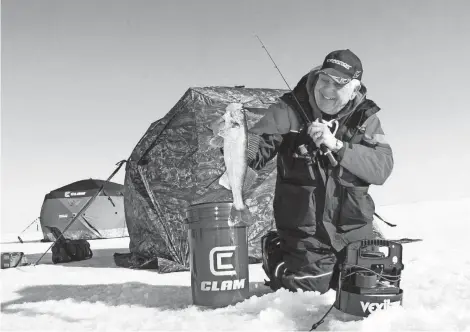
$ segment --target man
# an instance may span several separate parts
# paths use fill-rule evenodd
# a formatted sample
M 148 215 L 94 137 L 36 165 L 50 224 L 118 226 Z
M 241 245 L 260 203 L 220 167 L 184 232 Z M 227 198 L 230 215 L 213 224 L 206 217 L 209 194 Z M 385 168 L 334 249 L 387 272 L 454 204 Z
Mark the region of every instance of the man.
M 392 150 L 385 140 L 379 119 L 376 114 L 380 109 L 374 102 L 366 98 L 366 88 L 361 82 L 363 71 L 361 60 L 351 50 L 338 50 L 326 55 L 322 66 L 311 71 L 303 77 L 293 91 L 282 96 L 280 101 L 270 107 L 270 112 L 250 129 L 248 140 L 248 152 L 249 166 L 258 170 L 277 154 L 277 179 L 273 207 L 277 232 L 270 232 L 263 240 L 263 267 L 270 279 L 269 285 L 275 290 L 282 287 L 295 291 L 299 289 L 326 292 L 330 287 L 334 287 L 333 270 L 342 250 L 348 243 L 365 238 L 373 238 L 372 222 L 375 206 L 367 190 L 371 184 L 382 185 L 391 173 L 393 166 Z M 327 158 L 330 152 L 338 164 Z

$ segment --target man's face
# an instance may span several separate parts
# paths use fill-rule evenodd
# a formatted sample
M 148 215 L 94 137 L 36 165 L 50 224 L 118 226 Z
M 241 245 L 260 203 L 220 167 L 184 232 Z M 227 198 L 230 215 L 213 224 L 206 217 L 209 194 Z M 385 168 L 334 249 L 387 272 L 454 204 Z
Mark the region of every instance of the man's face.
M 314 94 L 317 105 L 321 111 L 327 114 L 332 115 L 337 114 L 348 102 L 351 98 L 353 91 L 349 88 L 347 84 L 343 85 L 339 84 L 329 76 L 325 74 L 320 73 L 316 84 L 314 88 Z

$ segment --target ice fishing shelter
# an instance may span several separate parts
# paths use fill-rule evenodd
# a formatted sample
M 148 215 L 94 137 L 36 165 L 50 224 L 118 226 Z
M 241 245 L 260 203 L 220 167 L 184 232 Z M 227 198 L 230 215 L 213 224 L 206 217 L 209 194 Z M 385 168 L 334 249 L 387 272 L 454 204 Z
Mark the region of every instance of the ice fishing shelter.
M 130 239 L 130 255 L 127 266 L 138 267 L 139 262 L 148 262 L 157 258 L 160 271 L 174 271 L 189 268 L 189 252 L 185 222 L 187 206 L 198 203 L 232 201 L 231 192 L 220 185 L 217 180 L 225 170 L 222 151 L 209 147 L 209 141 L 214 135 L 209 125 L 224 114 L 226 106 L 232 102 L 247 102 L 246 106 L 251 109 L 246 113 L 249 128 L 265 114 L 269 105 L 276 102 L 278 97 L 287 91 L 281 90 L 234 87 L 189 88 L 175 106 L 162 118 L 152 124 L 133 150 L 126 167 L 124 199 L 126 218 Z M 261 259 L 260 237 L 273 227 L 272 203 L 276 171 L 276 162 L 274 158 L 258 174 L 258 178 L 255 184 L 245 193 L 244 197 L 256 221 L 253 225 L 248 228 L 249 256 L 253 262 Z M 115 260 L 118 265 L 125 266 L 124 262 Z
M 100 195 L 96 197 L 89 207 L 81 214 L 64 234 L 65 237 L 71 239 L 91 239 L 123 237 L 128 235 L 125 219 L 123 194 L 124 190 L 124 186 L 120 184 L 94 179 L 87 179 L 72 183 L 52 191 L 46 195 L 41 209 L 40 220 L 42 231 L 46 240 L 54 240 L 49 229 L 44 226 L 55 226 L 62 232 L 72 219 L 92 197 L 98 192 L 102 185 L 104 185 L 103 190 Z

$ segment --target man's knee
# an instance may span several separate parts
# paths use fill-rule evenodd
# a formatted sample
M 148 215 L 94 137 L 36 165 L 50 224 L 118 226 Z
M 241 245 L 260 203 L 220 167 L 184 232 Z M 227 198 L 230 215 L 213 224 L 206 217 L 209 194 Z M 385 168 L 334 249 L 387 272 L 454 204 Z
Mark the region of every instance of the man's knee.
M 299 256 L 300 252 L 292 253 L 282 253 L 280 246 L 280 240 L 276 232 L 270 232 L 262 239 L 263 257 L 263 268 L 270 280 L 269 285 L 274 291 L 282 287 L 294 291 L 300 289 L 306 291 L 317 291 L 324 294 L 330 287 L 330 283 L 336 261 L 336 257 L 332 250 L 327 250 L 324 245 L 322 248 L 308 248 L 308 250 L 303 250 Z M 304 263 L 299 266 L 299 262 Z
M 307 259 L 310 263 L 295 271 L 290 271 L 287 269 L 282 279 L 282 283 L 287 289 L 294 290 L 301 289 L 305 291 L 317 291 L 321 293 L 329 291 L 331 279 L 333 275 L 333 271 L 336 261 L 334 253 L 332 252 L 325 253 L 325 252 L 318 253 L 307 252 Z

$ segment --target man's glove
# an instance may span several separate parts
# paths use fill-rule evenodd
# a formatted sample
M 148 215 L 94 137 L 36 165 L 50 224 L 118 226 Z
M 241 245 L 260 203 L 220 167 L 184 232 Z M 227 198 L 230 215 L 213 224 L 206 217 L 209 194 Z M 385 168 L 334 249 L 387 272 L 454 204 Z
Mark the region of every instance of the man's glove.
M 307 130 L 308 135 L 310 136 L 318 148 L 322 143 L 332 151 L 336 152 L 343 146 L 342 142 L 335 138 L 333 134 L 330 130 L 327 123 L 318 122 L 318 119 L 316 119 L 315 122 L 310 123 Z

